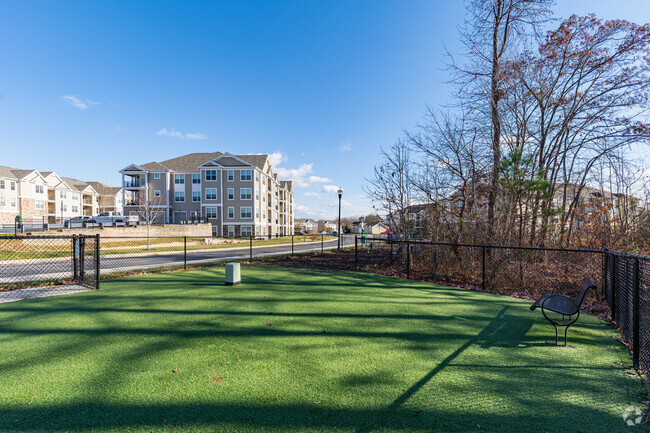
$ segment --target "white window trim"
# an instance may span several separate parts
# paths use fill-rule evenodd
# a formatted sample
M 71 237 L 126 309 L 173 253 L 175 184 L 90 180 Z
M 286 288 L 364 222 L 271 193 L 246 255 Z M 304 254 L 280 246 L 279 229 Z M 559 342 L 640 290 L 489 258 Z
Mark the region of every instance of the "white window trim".
M 253 218 L 253 211 L 252 207 L 248 206 L 243 206 L 241 207 L 240 208 L 240 219 L 244 219 L 249 220 Z M 250 209 L 250 216 L 243 216 L 243 210 L 246 209 Z
M 179 192 L 174 192 L 174 202 L 178 203 L 179 202 L 185 202 L 185 192 L 183 191 L 177 191 Z M 177 195 L 175 194 L 183 194 L 183 200 L 177 200 Z
M 206 188 L 205 191 L 205 200 L 217 200 L 217 188 Z M 214 191 L 214 198 L 208 198 L 208 191 Z
M 235 207 L 228 207 L 227 211 L 227 215 L 228 219 L 235 219 Z M 231 216 L 230 211 L 232 208 L 232 216 L 231 218 L 230 214 Z
M 206 207 L 206 218 L 213 219 L 217 219 L 218 217 L 217 207 Z M 210 216 L 208 215 L 209 209 L 213 209 L 214 211 L 214 216 Z
M 154 190 L 154 197 L 161 197 L 161 190 Z
M 192 202 L 200 202 L 201 200 L 201 196 L 200 191 L 192 191 Z M 198 199 L 195 200 L 196 196 L 197 198 L 197 192 L 198 194 Z
M 160 179 L 161 175 L 161 173 L 154 173 L 154 179 Z
M 185 184 L 185 174 L 174 174 L 174 184 Z M 183 182 L 176 182 L 177 178 L 178 175 L 178 179 L 179 179 Z
M 235 174 L 234 175 L 235 170 L 227 170 L 227 181 L 230 182 L 234 182 Z M 233 174 L 232 179 L 230 179 L 230 172 L 234 173 Z
M 227 199 L 230 200 L 234 200 L 235 198 L 234 188 L 228 188 L 227 193 Z M 232 199 L 231 196 L 231 190 L 232 192 Z
M 252 200 L 253 198 L 253 193 L 252 188 L 240 188 L 240 200 Z M 250 197 L 248 198 L 244 198 L 243 195 L 243 190 L 250 190 Z
M 217 170 L 209 169 L 207 170 L 205 170 L 205 181 L 209 181 L 214 182 L 212 181 L 217 181 Z M 208 179 L 208 172 L 214 172 L 214 179 Z

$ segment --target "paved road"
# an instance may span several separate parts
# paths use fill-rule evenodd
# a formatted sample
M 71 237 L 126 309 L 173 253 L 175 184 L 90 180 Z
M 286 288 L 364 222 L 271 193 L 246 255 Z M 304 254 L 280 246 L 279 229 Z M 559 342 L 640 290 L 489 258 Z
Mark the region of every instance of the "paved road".
M 0 265 L 0 283 L 13 283 L 25 281 L 33 281 L 71 279 L 72 273 L 72 261 L 38 259 L 25 263 Z M 101 274 L 140 269 L 184 265 L 184 254 L 182 250 L 177 252 L 124 255 L 113 257 L 105 255 L 101 257 Z M 216 248 L 214 249 L 191 250 L 187 251 L 187 261 L 188 265 L 200 263 L 233 260 L 246 260 L 250 258 L 250 252 L 248 248 Z M 259 246 L 253 246 L 253 257 L 262 257 L 280 255 L 286 255 L 291 253 L 291 244 Z M 312 243 L 294 243 L 294 252 L 297 253 L 321 250 L 321 242 Z M 342 246 L 354 246 L 354 236 L 342 236 Z M 327 250 L 336 249 L 338 240 L 330 240 L 323 243 L 323 248 Z M 92 270 L 92 264 L 88 260 L 86 270 Z

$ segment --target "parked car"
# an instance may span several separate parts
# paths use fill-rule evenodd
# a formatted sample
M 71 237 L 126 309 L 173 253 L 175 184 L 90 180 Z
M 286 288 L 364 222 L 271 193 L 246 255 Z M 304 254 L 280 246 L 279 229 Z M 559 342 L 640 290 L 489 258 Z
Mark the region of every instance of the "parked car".
M 134 223 L 139 221 L 139 217 L 131 215 L 132 216 L 125 216 L 118 212 L 112 211 L 100 213 L 98 216 L 93 217 L 89 222 L 96 223 L 110 224 L 115 223 Z
M 92 219 L 92 217 L 88 216 L 77 216 L 70 218 L 70 221 L 73 222 L 90 222 Z

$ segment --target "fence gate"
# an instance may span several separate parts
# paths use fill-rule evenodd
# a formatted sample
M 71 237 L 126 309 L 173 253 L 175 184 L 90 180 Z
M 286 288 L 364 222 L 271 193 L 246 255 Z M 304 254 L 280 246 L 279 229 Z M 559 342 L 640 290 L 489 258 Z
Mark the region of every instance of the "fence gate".
M 7 302 L 38 297 L 66 294 L 89 290 L 98 290 L 100 286 L 100 248 L 99 235 L 37 236 L 21 235 L 23 236 L 0 236 L 0 302 Z

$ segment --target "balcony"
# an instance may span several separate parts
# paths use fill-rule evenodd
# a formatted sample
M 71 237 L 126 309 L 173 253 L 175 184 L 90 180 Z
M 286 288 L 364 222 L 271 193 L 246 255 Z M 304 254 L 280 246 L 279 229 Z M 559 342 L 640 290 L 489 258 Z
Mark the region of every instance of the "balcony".
M 123 183 L 123 187 L 128 188 L 137 188 L 141 187 L 141 183 L 139 179 L 133 179 L 135 180 L 128 181 L 124 181 Z
M 143 202 L 136 200 L 127 200 L 124 205 L 127 206 L 140 206 L 144 203 Z

